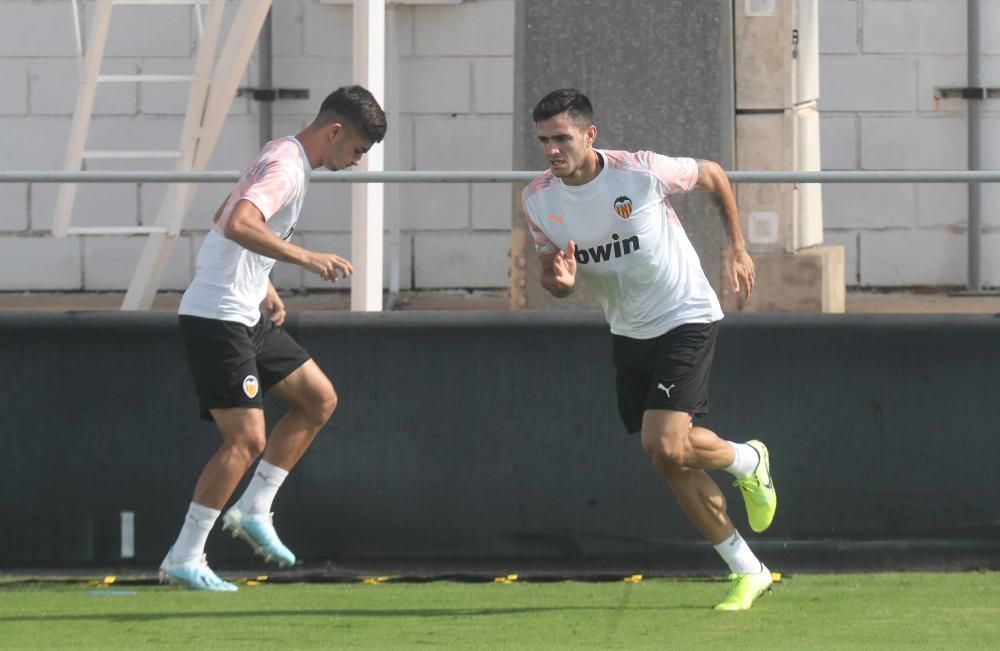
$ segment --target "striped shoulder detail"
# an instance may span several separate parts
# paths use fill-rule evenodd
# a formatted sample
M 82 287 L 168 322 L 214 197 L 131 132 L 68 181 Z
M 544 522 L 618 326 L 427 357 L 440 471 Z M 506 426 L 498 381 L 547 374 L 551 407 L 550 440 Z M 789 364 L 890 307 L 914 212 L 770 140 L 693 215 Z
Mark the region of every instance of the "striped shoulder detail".
M 608 169 L 628 170 L 633 168 L 632 159 L 636 156 L 633 153 L 619 150 L 600 150 L 605 159 Z
M 269 141 L 261 150 L 260 156 L 270 159 L 293 160 L 297 160 L 301 159 L 299 147 L 290 136 Z
M 698 179 L 698 165 L 696 160 L 692 158 L 678 158 L 661 155 L 651 151 L 644 150 L 635 152 L 619 151 L 609 151 L 603 152 L 607 161 L 608 169 L 616 169 L 650 175 L 659 181 L 667 194 L 691 191 L 695 186 Z
M 552 185 L 556 182 L 556 179 L 550 170 L 547 170 L 533 179 L 525 188 L 522 194 L 522 199 L 525 200 L 540 191 Z
M 648 172 L 652 170 L 654 165 L 653 152 L 647 151 L 639 151 L 635 152 L 611 150 L 609 151 L 602 151 L 605 157 L 609 169 L 616 169 Z

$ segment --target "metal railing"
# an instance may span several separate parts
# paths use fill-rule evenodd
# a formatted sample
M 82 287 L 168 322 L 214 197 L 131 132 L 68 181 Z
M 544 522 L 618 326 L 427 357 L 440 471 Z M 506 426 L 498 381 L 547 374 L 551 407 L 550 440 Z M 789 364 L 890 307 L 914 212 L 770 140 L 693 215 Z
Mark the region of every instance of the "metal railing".
M 1000 170 L 922 170 L 918 171 L 885 170 L 881 171 L 728 171 L 727 175 L 732 183 L 1000 183 Z M 160 183 L 188 182 L 197 183 L 232 183 L 240 179 L 240 171 L 207 171 L 199 172 L 153 171 L 0 171 L 0 183 L 114 183 L 127 182 Z M 387 171 L 371 172 L 349 171 L 335 172 L 313 172 L 311 182 L 350 183 L 512 183 L 529 181 L 540 173 L 528 171 Z
M 1000 170 L 886 170 L 874 171 L 855 170 L 851 171 L 728 171 L 727 175 L 732 183 L 966 183 L 971 188 L 978 188 L 980 183 L 1000 183 Z M 242 172 L 235 171 L 0 171 L 0 183 L 235 183 Z M 311 174 L 311 181 L 323 183 L 509 183 L 528 182 L 540 173 L 529 171 L 360 171 L 332 172 L 322 171 Z M 981 227 L 970 222 L 967 236 L 969 256 L 967 286 L 968 293 L 982 292 L 980 277 Z M 118 232 L 120 228 L 91 229 L 92 232 L 108 234 Z M 130 233 L 144 229 L 131 228 Z

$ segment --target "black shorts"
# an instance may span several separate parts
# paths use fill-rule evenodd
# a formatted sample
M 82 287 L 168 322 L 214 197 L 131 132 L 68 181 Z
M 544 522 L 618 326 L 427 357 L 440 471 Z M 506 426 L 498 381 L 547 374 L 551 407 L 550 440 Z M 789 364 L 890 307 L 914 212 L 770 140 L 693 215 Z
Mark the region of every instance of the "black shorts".
M 263 314 L 257 324 L 251 327 L 235 322 L 184 315 L 179 316 L 180 329 L 185 346 L 188 363 L 200 402 L 200 416 L 207 420 L 212 420 L 210 409 L 241 407 L 246 408 L 263 408 L 263 395 L 273 386 L 285 378 L 310 359 L 310 355 L 282 328 L 274 325 L 267 315 Z
M 696 416 L 708 414 L 708 385 L 718 328 L 718 322 L 684 324 L 658 337 L 642 340 L 617 335 L 613 336 L 613 359 L 617 372 L 616 384 L 619 415 L 628 432 L 635 433 L 641 431 L 643 413 L 649 409 L 680 411 Z

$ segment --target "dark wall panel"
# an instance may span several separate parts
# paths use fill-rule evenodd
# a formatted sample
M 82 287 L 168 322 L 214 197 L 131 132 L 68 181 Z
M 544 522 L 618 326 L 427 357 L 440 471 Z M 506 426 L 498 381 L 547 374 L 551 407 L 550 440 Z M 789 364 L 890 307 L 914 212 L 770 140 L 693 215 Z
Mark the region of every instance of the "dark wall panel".
M 578 563 L 647 557 L 668 566 L 695 549 L 706 552 L 634 438 L 625 436 L 616 416 L 608 328 L 598 317 L 554 313 L 303 314 L 292 318 L 289 328 L 333 379 L 341 406 L 276 499 L 276 522 L 287 543 L 307 560 L 402 559 L 442 562 L 511 558 Z M 731 439 L 763 438 L 771 449 L 780 503 L 776 523 L 754 543 L 773 556 L 821 558 L 817 549 L 859 551 L 876 541 L 925 541 L 944 554 L 997 540 L 1000 529 L 996 382 L 1000 320 L 985 316 L 897 317 L 736 315 L 723 321 L 711 386 L 711 409 L 704 423 Z M 173 315 L 85 314 L 0 314 L 0 370 L 8 389 L 0 394 L 0 436 L 5 462 L 0 477 L 0 554 L 11 564 L 110 562 L 119 556 L 118 512 L 136 512 L 136 559 L 156 562 L 175 537 L 199 471 L 218 443 L 213 425 L 200 421 Z M 209 555 L 222 561 L 247 558 L 244 548 L 216 533 L 210 542 Z M 736 523 L 749 536 L 740 498 L 720 472 Z M 878 552 L 876 566 L 892 566 L 894 554 Z M 282 405 L 268 402 L 269 422 L 281 416 Z M 1000 560 L 995 544 L 986 551 L 987 562 Z

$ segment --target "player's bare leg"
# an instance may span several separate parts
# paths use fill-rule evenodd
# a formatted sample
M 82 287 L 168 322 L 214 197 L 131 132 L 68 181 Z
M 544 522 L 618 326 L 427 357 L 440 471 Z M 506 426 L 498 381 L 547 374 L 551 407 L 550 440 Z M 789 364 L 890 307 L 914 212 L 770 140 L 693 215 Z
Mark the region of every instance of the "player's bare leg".
M 726 512 L 726 501 L 719 487 L 703 469 L 723 469 L 733 462 L 735 454 L 731 445 L 707 429 L 692 426 L 691 416 L 683 412 L 660 410 L 647 410 L 644 414 L 641 434 L 643 447 L 655 466 L 668 482 L 684 511 L 695 526 L 711 544 L 718 544 L 733 534 L 734 527 Z
M 317 434 L 336 409 L 338 397 L 328 378 L 313 360 L 309 360 L 270 390 L 279 395 L 290 405 L 290 409 L 272 430 L 263 453 L 263 459 L 269 463 L 286 470 L 291 470 L 311 444 Z
M 219 429 L 223 439 L 222 445 L 205 466 L 195 487 L 193 501 L 210 508 L 220 510 L 226 505 L 239 482 L 253 463 L 262 454 L 266 442 L 264 412 L 260 409 L 250 408 L 211 409 L 212 416 Z
M 716 482 L 707 474 L 706 469 L 730 469 L 737 457 L 733 444 L 723 440 L 706 428 L 694 427 L 689 413 L 661 410 L 648 410 L 644 413 L 642 429 L 642 444 L 654 464 L 667 481 L 685 513 L 694 525 L 715 548 L 732 571 L 733 586 L 727 598 L 716 607 L 721 610 L 743 610 L 749 608 L 757 597 L 769 588 L 771 581 L 770 572 L 756 557 L 735 528 L 728 516 L 726 500 Z
M 264 413 L 261 409 L 246 408 L 212 409 L 212 415 L 222 436 L 223 443 L 204 468 L 196 485 L 192 502 L 177 540 L 168 553 L 160 567 L 161 580 L 183 585 L 192 589 L 212 591 L 235 591 L 236 586 L 221 579 L 209 568 L 204 555 L 204 546 L 210 531 L 242 477 L 264 449 L 265 441 Z
M 309 360 L 271 389 L 289 403 L 290 409 L 274 428 L 263 451 L 263 456 L 243 496 L 224 514 L 224 529 L 247 542 L 259 555 L 282 566 L 289 566 L 295 564 L 295 555 L 280 541 L 273 527 L 271 507 L 278 490 L 290 471 L 301 458 L 336 407 L 337 396 L 330 382 L 313 360 Z

